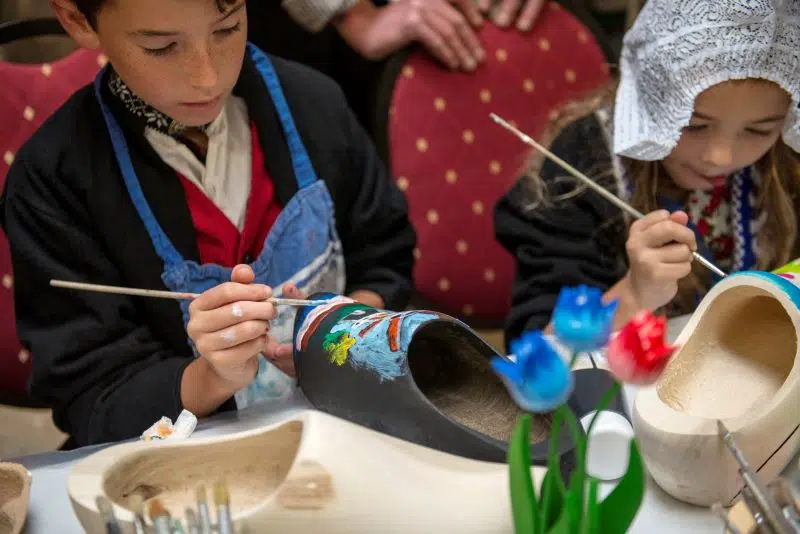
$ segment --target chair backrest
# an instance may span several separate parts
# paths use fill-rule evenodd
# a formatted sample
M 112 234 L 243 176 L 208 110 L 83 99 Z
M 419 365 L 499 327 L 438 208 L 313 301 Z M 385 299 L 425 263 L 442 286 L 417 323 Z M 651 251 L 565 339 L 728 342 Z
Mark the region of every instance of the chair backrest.
M 557 109 L 609 84 L 608 47 L 594 24 L 585 24 L 572 12 L 552 2 L 544 11 L 534 30 L 526 34 L 485 24 L 479 34 L 489 59 L 474 73 L 451 72 L 443 68 L 424 51 L 416 50 L 389 63 L 382 88 L 384 109 L 379 109 L 376 121 L 386 121 L 375 130 L 385 132 L 385 139 L 378 139 L 378 147 L 388 161 L 397 183 L 409 199 L 410 215 L 418 235 L 417 261 L 414 276 L 419 305 L 441 310 L 469 321 L 471 325 L 498 326 L 507 315 L 515 272 L 513 258 L 495 241 L 492 215 L 495 202 L 518 179 L 531 149 L 489 119 L 492 111 L 536 138 L 541 134 Z
M 79 50 L 55 62 L 36 65 L 14 64 L 0 61 L 0 118 L 4 126 L 0 129 L 0 191 L 3 187 L 8 171 L 18 150 L 42 123 L 77 90 L 89 82 L 106 60 L 102 53 Z M 26 387 L 31 365 L 29 353 L 21 346 L 16 333 L 13 294 L 13 277 L 10 254 L 5 235 L 0 231 L 0 402 L 27 405 L 36 405 L 27 397 Z M 60 33 L 58 23 L 53 19 L 40 19 L 27 24 L 23 22 L 0 24 L 0 44 L 6 44 L 15 39 L 55 33 Z

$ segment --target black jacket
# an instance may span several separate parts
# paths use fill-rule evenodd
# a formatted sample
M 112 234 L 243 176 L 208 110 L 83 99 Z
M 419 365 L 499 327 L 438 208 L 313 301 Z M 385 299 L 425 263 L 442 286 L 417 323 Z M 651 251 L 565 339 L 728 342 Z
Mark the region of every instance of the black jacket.
M 507 343 L 526 330 L 546 328 L 562 287 L 584 284 L 606 291 L 622 278 L 627 270 L 625 248 L 627 225 L 622 211 L 591 189 L 582 189 L 578 194 L 559 200 L 558 195 L 574 193 L 578 184 L 553 162 L 546 160 L 538 175 L 548 187 L 549 204 L 534 210 L 530 209 L 530 198 L 526 193 L 526 178 L 520 179 L 510 191 L 497 202 L 494 215 L 495 233 L 500 243 L 516 258 L 516 277 L 512 292 L 512 307 L 507 319 L 506 330 Z M 569 124 L 554 141 L 550 150 L 592 178 L 612 175 L 611 156 L 600 121 L 593 114 Z M 618 194 L 613 184 L 603 182 L 604 186 Z
M 170 301 L 49 288 L 50 278 L 143 288 L 164 288 L 159 275 L 163 268 L 124 186 L 99 107 L 91 87 L 80 90 L 40 128 L 18 154 L 9 173 L 0 212 L 10 244 L 15 278 L 15 304 L 20 341 L 32 351 L 31 394 L 53 406 L 55 423 L 81 445 L 136 437 L 161 416 L 176 417 L 181 410 L 180 383 L 183 371 L 192 358 L 178 305 Z M 392 310 L 404 308 L 410 296 L 415 235 L 407 216 L 407 203 L 388 175 L 373 146 L 350 111 L 338 86 L 317 71 L 272 57 L 293 116 L 319 177 L 326 182 L 334 201 L 338 229 L 346 257 L 347 293 L 359 288 L 377 291 Z M 157 156 L 137 127 L 117 114 L 129 144 L 134 165 L 146 197 L 163 229 L 185 259 L 199 260 L 194 227 L 178 176 Z M 264 84 L 251 61 L 246 59 L 235 93 L 246 100 L 278 197 L 284 206 L 297 190 L 289 154 L 275 110 Z M 219 410 L 235 409 L 235 400 L 229 399 Z

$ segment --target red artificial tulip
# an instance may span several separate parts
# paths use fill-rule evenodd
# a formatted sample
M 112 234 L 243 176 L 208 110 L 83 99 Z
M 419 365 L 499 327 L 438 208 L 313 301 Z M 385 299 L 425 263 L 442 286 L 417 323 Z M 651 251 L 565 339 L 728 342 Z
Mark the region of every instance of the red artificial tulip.
M 666 320 L 663 316 L 657 317 L 648 311 L 643 311 L 635 316 L 611 339 L 606 350 L 609 367 L 615 378 L 621 382 L 638 385 L 646 385 L 655 382 L 664 369 L 676 347 L 665 344 Z

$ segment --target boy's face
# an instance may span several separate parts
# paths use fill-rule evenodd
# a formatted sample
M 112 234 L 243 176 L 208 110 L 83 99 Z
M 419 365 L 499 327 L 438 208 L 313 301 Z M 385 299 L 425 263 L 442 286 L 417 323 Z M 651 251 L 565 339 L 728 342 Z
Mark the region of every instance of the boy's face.
M 759 161 L 776 142 L 781 134 L 790 103 L 790 96 L 776 84 L 759 78 L 739 81 L 726 81 L 712 87 L 698 95 L 690 125 L 685 128 L 676 147 L 662 162 L 664 167 L 677 186 L 683 189 L 710 189 L 723 182 L 727 176 Z
M 214 0 L 110 0 L 99 10 L 94 30 L 70 0 L 53 0 L 53 4 L 62 23 L 74 39 L 85 48 L 102 48 L 118 74 L 134 93 L 159 111 L 188 126 L 201 126 L 212 121 L 220 112 L 238 79 L 246 47 L 247 19 L 244 0 L 229 5 L 225 13 L 220 13 Z

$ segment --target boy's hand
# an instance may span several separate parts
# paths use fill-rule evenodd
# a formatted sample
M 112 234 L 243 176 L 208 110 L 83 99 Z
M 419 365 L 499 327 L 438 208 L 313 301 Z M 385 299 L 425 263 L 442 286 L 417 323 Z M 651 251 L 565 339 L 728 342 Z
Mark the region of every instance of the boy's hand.
M 630 266 L 627 276 L 633 297 L 640 307 L 653 310 L 669 303 L 677 293 L 677 282 L 691 273 L 692 253 L 697 247 L 694 231 L 687 227 L 688 217 L 686 213 L 679 211 L 671 214 L 665 210 L 657 210 L 634 222 L 631 226 L 626 246 Z
M 265 285 L 253 284 L 254 274 L 250 267 L 240 265 L 233 270 L 231 282 L 225 283 L 208 290 L 195 299 L 189 306 L 190 318 L 187 327 L 187 331 L 201 357 L 205 359 L 218 377 L 229 386 L 232 393 L 249 384 L 255 376 L 258 368 L 258 354 L 269 348 L 269 321 L 277 316 L 276 308 L 266 300 L 272 296 L 272 289 Z

